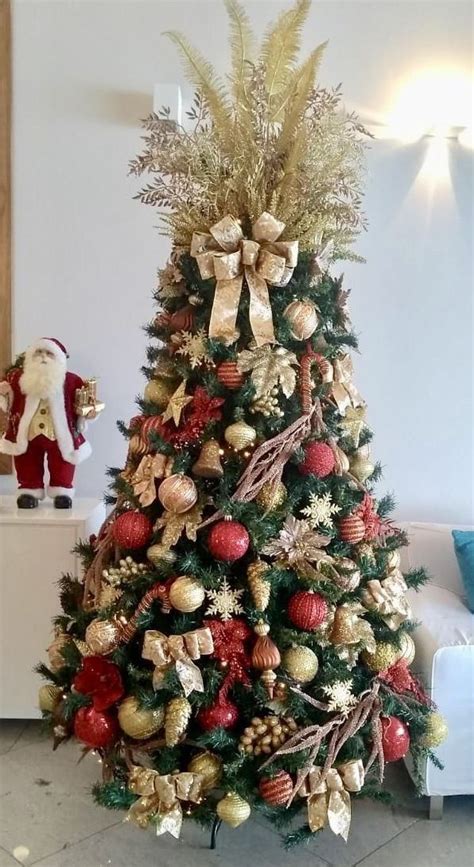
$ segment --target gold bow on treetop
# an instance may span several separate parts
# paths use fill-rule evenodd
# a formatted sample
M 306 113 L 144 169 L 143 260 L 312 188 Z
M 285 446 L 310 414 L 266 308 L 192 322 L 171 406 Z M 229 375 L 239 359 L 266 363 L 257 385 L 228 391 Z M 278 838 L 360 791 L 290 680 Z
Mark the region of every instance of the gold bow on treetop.
M 214 649 L 212 634 L 210 628 L 206 627 L 180 635 L 167 636 L 159 631 L 149 630 L 145 632 L 142 657 L 151 661 L 156 665 L 153 677 L 153 689 L 159 689 L 162 685 L 167 671 L 174 663 L 177 675 L 187 697 L 193 690 L 203 692 L 204 688 L 201 670 L 192 662 L 202 656 L 211 654 Z
M 290 280 L 298 259 L 298 241 L 277 241 L 286 225 L 267 212 L 263 212 L 252 226 L 252 239 L 245 239 L 239 221 L 229 214 L 211 227 L 209 233 L 193 232 L 190 255 L 196 258 L 201 277 L 206 280 L 215 276 L 216 286 L 209 328 L 209 337 L 232 343 L 238 338 L 236 324 L 244 276 L 248 286 L 250 298 L 249 317 L 252 332 L 257 346 L 275 342 L 272 312 L 268 285 L 285 286 Z
M 360 759 L 346 762 L 337 768 L 331 768 L 323 779 L 321 767 L 314 766 L 310 771 L 298 792 L 299 796 L 308 798 L 308 823 L 312 832 L 316 832 L 324 827 L 327 821 L 334 834 L 341 835 L 347 843 L 351 820 L 351 805 L 350 792 L 360 792 L 364 783 L 364 766 Z
M 129 809 L 126 819 L 132 821 L 142 828 L 146 828 L 150 821 L 154 822 L 158 836 L 168 832 L 177 839 L 179 838 L 183 819 L 181 801 L 200 802 L 202 795 L 202 786 L 203 778 L 200 774 L 185 772 L 160 776 L 157 771 L 139 766 L 134 766 L 129 774 L 128 786 L 131 792 L 140 796 Z

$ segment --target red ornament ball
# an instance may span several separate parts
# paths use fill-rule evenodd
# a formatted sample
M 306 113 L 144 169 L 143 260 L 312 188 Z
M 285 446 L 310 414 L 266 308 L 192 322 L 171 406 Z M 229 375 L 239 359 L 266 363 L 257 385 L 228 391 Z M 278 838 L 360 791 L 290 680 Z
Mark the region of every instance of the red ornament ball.
M 239 717 L 239 712 L 237 707 L 229 699 L 225 699 L 216 703 L 208 708 L 203 709 L 198 713 L 197 718 L 198 723 L 204 731 L 210 731 L 220 726 L 225 729 L 233 727 L 236 723 Z
M 327 443 L 321 442 L 309 442 L 304 448 L 305 457 L 303 461 L 299 466 L 300 472 L 305 475 L 313 474 L 319 478 L 323 478 L 327 476 L 334 470 L 335 464 L 335 457 L 332 449 Z
M 361 517 L 355 514 L 351 514 L 341 519 L 338 523 L 339 534 L 342 541 L 344 541 L 350 544 L 356 544 L 365 538 L 366 529 L 365 524 Z
M 209 532 L 207 542 L 210 553 L 218 560 L 229 562 L 233 562 L 239 559 L 245 555 L 249 547 L 250 539 L 248 532 L 244 525 L 236 521 L 230 520 L 223 520 L 215 524 Z
M 121 548 L 130 549 L 137 549 L 142 547 L 147 544 L 152 534 L 152 523 L 145 515 L 137 511 L 129 511 L 123 513 L 116 518 L 113 527 L 113 534 L 115 541 Z
M 117 717 L 109 711 L 98 711 L 92 706 L 90 707 L 83 707 L 79 709 L 74 718 L 74 733 L 77 739 L 93 749 L 106 748 L 110 746 L 117 741 L 120 735 L 120 728 L 118 722 Z
M 220 383 L 232 390 L 237 390 L 244 384 L 244 375 L 239 370 L 235 361 L 224 361 L 217 366 L 216 375 Z
M 384 758 L 386 762 L 391 762 L 396 761 L 404 757 L 408 752 L 410 745 L 410 739 L 409 730 L 405 722 L 395 716 L 381 717 L 382 733 L 382 742 Z
M 273 806 L 282 806 L 286 804 L 292 794 L 294 785 L 290 774 L 282 770 L 274 778 L 262 778 L 259 784 L 259 792 L 264 801 Z
M 313 630 L 322 624 L 326 617 L 328 611 L 328 607 L 325 599 L 319 594 L 309 591 L 301 591 L 294 594 L 290 599 L 288 605 L 288 616 L 293 625 L 304 630 Z

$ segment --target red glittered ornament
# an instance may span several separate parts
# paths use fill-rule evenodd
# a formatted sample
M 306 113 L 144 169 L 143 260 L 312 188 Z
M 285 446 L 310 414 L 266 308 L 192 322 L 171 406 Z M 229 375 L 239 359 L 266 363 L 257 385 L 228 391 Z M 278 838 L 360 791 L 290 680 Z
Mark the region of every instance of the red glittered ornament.
M 115 542 L 122 548 L 129 549 L 135 549 L 140 548 L 147 544 L 152 534 L 152 524 L 148 518 L 140 512 L 136 511 L 130 511 L 123 513 L 116 518 L 113 527 L 113 534 Z
M 361 517 L 355 514 L 351 514 L 341 519 L 338 523 L 340 539 L 350 544 L 355 544 L 363 540 L 365 537 L 366 530 L 364 522 Z
M 239 559 L 245 555 L 249 547 L 250 539 L 248 532 L 244 525 L 236 521 L 230 520 L 223 520 L 215 524 L 209 532 L 207 540 L 208 547 L 210 552 L 216 559 L 227 562 L 233 562 Z
M 235 704 L 230 701 L 227 697 L 220 697 L 216 703 L 208 708 L 203 709 L 198 713 L 197 718 L 198 723 L 204 731 L 210 731 L 216 728 L 221 727 L 225 729 L 233 727 L 236 723 L 239 717 L 239 711 Z
M 404 757 L 408 752 L 410 745 L 410 737 L 407 725 L 399 718 L 393 716 L 381 717 L 383 754 L 386 763 L 396 761 Z
M 313 474 L 319 478 L 323 478 L 327 476 L 334 470 L 335 464 L 335 457 L 332 449 L 327 443 L 321 442 L 311 442 L 304 446 L 304 450 L 305 456 L 303 461 L 299 466 L 300 472 L 305 475 Z
M 120 728 L 118 722 L 117 717 L 109 711 L 98 711 L 92 706 L 90 707 L 83 707 L 79 709 L 74 718 L 74 733 L 77 739 L 92 749 L 107 748 L 117 741 L 120 735 Z
M 322 624 L 326 617 L 328 611 L 328 607 L 325 599 L 319 594 L 309 591 L 301 591 L 294 594 L 290 599 L 288 605 L 288 616 L 293 625 L 304 630 L 311 630 L 315 629 Z
M 244 376 L 239 370 L 236 361 L 224 361 L 218 365 L 216 372 L 217 378 L 221 384 L 232 390 L 236 390 L 240 388 L 244 381 Z
M 259 792 L 264 801 L 273 806 L 282 806 L 287 803 L 292 794 L 294 786 L 292 778 L 288 772 L 281 770 L 274 778 L 263 777 L 259 784 Z

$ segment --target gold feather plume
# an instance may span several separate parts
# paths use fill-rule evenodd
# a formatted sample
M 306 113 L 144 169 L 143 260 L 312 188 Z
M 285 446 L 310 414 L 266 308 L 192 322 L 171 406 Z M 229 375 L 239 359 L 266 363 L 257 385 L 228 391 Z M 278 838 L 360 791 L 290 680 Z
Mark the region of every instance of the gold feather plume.
M 265 65 L 266 73 L 266 84 L 270 104 L 276 95 L 280 94 L 288 85 L 299 52 L 301 32 L 310 8 L 311 0 L 298 0 L 294 6 L 280 15 L 276 22 L 269 30 L 263 40 L 261 52 L 261 62 Z

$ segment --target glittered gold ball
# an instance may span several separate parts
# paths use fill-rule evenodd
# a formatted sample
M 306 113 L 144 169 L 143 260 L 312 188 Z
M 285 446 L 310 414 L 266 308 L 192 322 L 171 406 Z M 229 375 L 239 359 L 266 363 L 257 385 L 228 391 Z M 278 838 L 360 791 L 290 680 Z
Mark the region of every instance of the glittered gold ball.
M 285 485 L 280 481 L 276 484 L 269 482 L 265 483 L 260 490 L 255 499 L 256 504 L 257 503 L 268 512 L 278 509 L 283 503 L 287 496 L 287 491 Z
M 195 505 L 198 495 L 197 488 L 192 478 L 182 474 L 173 474 L 162 481 L 158 490 L 158 497 L 161 503 L 166 510 L 174 514 L 181 514 L 188 511 Z
M 356 563 L 349 558 L 341 557 L 334 560 L 334 568 L 337 574 L 332 573 L 331 577 L 335 584 L 346 592 L 352 592 L 359 586 L 361 579 L 361 573 Z
M 119 705 L 118 712 L 118 718 L 121 729 L 130 737 L 134 739 L 141 740 L 152 737 L 162 726 L 164 721 L 164 709 L 160 707 L 152 710 L 140 708 L 137 699 L 133 696 L 129 696 Z
M 439 746 L 447 737 L 449 732 L 447 724 L 443 716 L 437 712 L 433 712 L 428 715 L 426 722 L 426 729 L 424 734 L 421 739 L 421 745 L 428 748 L 433 748 Z
M 169 591 L 169 600 L 172 607 L 184 613 L 189 613 L 194 611 L 202 605 L 205 597 L 205 593 L 203 585 L 197 580 L 190 576 L 179 576 L 172 584 Z
M 371 565 L 375 565 L 376 559 L 372 545 L 364 542 L 360 542 L 356 547 L 356 552 L 357 558 L 360 562 L 363 559 L 367 561 Z
M 47 649 L 50 671 L 56 672 L 66 664 L 65 660 L 61 652 L 65 647 L 71 641 L 70 637 L 63 633 L 61 633 L 55 637 Z
M 241 420 L 232 424 L 225 429 L 224 436 L 225 439 L 228 444 L 237 451 L 242 451 L 250 447 L 255 443 L 256 437 L 256 433 L 255 429 L 243 421 Z
M 158 566 L 160 564 L 172 565 L 176 559 L 176 553 L 164 545 L 158 543 L 151 546 L 147 549 L 147 558 L 154 566 Z
M 282 660 L 282 666 L 290 676 L 300 683 L 309 683 L 315 676 L 319 667 L 318 659 L 315 653 L 309 648 L 302 645 L 291 647 L 284 652 Z
M 236 828 L 249 818 L 251 811 L 249 803 L 235 793 L 228 793 L 217 803 L 216 810 L 218 817 L 232 828 Z
M 88 626 L 85 633 L 85 640 L 87 645 L 94 654 L 102 655 L 106 655 L 116 649 L 120 641 L 121 631 L 120 624 L 114 620 L 104 620 L 94 619 Z
M 306 298 L 305 300 L 296 300 L 290 303 L 284 311 L 283 315 L 289 324 L 291 336 L 297 340 L 307 340 L 314 332 L 318 325 L 318 318 L 315 304 Z
M 38 694 L 38 705 L 40 710 L 43 711 L 52 712 L 60 702 L 63 694 L 61 688 L 53 684 L 45 684 L 40 687 Z
M 400 651 L 395 645 L 385 642 L 377 642 L 375 650 L 372 654 L 365 650 L 362 654 L 362 658 L 370 670 L 378 672 L 380 671 L 384 671 L 396 662 L 400 655 Z
M 169 401 L 177 386 L 175 380 L 151 379 L 146 385 L 144 391 L 144 399 L 149 402 L 156 404 L 158 408 L 165 409 Z
M 406 633 L 402 633 L 400 646 L 398 659 L 403 659 L 409 667 L 414 660 L 415 656 L 415 644 L 413 639 L 410 634 Z
M 205 792 L 217 787 L 222 777 L 222 761 L 215 755 L 209 752 L 203 752 L 192 758 L 188 765 L 188 771 L 194 773 L 199 774 L 203 777 L 202 784 L 202 789 Z

